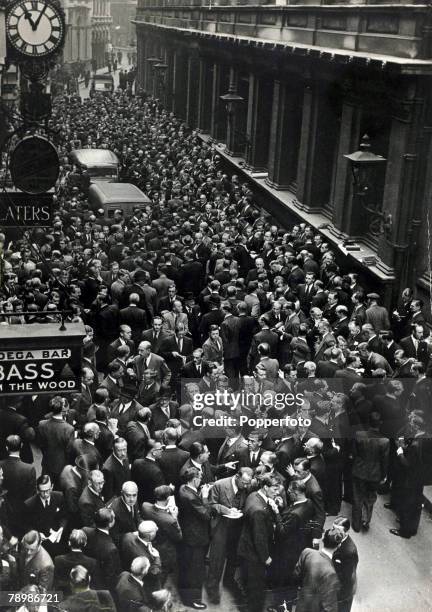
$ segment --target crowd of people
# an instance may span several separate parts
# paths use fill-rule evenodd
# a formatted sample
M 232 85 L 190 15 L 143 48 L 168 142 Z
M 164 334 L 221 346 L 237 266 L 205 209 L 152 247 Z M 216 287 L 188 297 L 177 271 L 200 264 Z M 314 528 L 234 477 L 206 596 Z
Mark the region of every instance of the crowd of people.
M 204 587 L 210 604 L 220 605 L 222 584 L 243 611 L 283 610 L 349 612 L 356 590 L 357 549 L 349 534 L 350 529 L 368 536 L 377 494 L 389 494 L 387 507 L 396 514 L 391 535 L 408 539 L 416 535 L 422 511 L 423 487 L 430 477 L 431 340 L 422 303 L 408 287 L 391 313 L 358 274 L 343 265 L 331 245 L 315 229 L 303 223 L 283 228 L 256 205 L 252 186 L 227 172 L 216 149 L 142 92 L 132 98 L 120 91 L 101 99 L 57 98 L 51 122 L 62 162 L 53 227 L 23 235 L 4 235 L 0 325 L 56 323 L 62 310 L 84 329 L 80 394 L 3 397 L 0 409 L 0 473 L 2 490 L 0 516 L 1 591 L 22 589 L 29 594 L 63 590 L 65 599 L 57 605 L 66 611 L 104 609 L 123 612 L 179 609 L 205 609 Z M 77 148 L 109 148 L 121 158 L 123 179 L 140 186 L 152 203 L 128 216 L 119 208 L 111 218 L 91 207 L 73 179 L 77 170 L 69 165 L 68 151 Z M 41 452 L 42 470 L 37 475 L 33 461 L 36 449 Z M 264 419 L 271 419 L 272 427 L 260 427 Z

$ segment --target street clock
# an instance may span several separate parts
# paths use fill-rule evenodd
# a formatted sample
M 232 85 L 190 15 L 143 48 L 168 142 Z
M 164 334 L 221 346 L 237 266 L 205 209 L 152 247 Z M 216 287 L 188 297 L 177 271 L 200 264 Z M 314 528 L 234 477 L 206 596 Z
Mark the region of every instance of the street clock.
M 60 6 L 53 0 L 17 0 L 7 6 L 7 39 L 15 57 L 19 60 L 45 58 L 49 58 L 59 51 L 64 44 L 65 34 L 65 23 L 64 14 Z

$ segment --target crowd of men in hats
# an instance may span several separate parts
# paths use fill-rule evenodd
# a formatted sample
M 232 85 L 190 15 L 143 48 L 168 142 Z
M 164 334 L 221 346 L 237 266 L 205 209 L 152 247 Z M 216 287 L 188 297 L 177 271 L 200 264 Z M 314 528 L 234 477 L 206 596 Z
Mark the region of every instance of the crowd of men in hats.
M 0 470 L 2 491 L 0 517 L 1 590 L 22 589 L 30 593 L 55 589 L 65 592 L 64 610 L 116 609 L 125 612 L 169 609 L 173 592 L 176 608 L 206 609 L 205 601 L 220 606 L 222 584 L 242 611 L 290 610 L 295 601 L 297 612 L 349 612 L 355 594 L 358 553 L 348 531 L 373 532 L 372 512 L 378 494 L 388 494 L 389 519 L 395 518 L 389 536 L 415 537 L 421 516 L 423 487 L 430 477 L 431 339 L 420 302 L 408 288 L 390 313 L 356 273 L 337 262 L 335 250 L 317 231 L 303 223 L 283 228 L 256 206 L 251 186 L 226 173 L 216 149 L 143 94 L 129 99 L 121 91 L 102 100 L 57 99 L 51 125 L 60 131 L 58 146 L 63 162 L 52 229 L 32 232 L 30 240 L 1 235 L 4 256 L 0 319 L 2 325 L 57 321 L 59 308 L 69 310 L 68 320 L 84 322 L 81 393 L 71 396 L 33 396 L 11 401 L 3 397 L 0 412 Z M 111 219 L 91 207 L 71 179 L 76 170 L 68 165 L 67 152 L 78 147 L 112 149 L 121 159 L 124 175 L 144 188 L 152 204 L 127 216 L 119 208 Z M 196 414 L 208 419 L 232 416 L 298 418 L 271 429 L 249 426 L 196 426 Z M 242 392 L 242 403 L 197 407 L 196 398 L 219 391 Z M 290 393 L 303 398 L 299 407 L 277 399 Z M 36 474 L 32 452 L 39 448 L 42 459 L 41 475 Z

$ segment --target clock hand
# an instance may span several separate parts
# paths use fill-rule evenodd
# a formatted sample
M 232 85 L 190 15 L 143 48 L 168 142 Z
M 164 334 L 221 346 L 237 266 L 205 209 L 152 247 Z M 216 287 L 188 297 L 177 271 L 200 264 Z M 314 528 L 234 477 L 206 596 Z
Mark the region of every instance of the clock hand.
M 24 18 L 29 21 L 30 25 L 31 23 L 32 30 L 35 30 L 35 24 L 32 18 L 32 16 L 31 14 L 27 9 L 24 15 Z
M 43 8 L 36 21 L 33 26 L 33 31 L 36 31 L 41 20 L 41 19 L 45 12 L 47 8 L 47 4 L 44 4 Z

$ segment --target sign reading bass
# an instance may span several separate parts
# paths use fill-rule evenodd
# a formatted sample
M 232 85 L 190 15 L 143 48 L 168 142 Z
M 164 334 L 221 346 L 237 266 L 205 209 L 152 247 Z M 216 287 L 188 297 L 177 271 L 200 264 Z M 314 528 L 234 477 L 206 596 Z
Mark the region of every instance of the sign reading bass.
M 56 393 L 73 392 L 79 390 L 79 381 L 70 366 L 71 361 L 75 361 L 80 352 L 78 348 L 52 348 L 44 349 L 0 350 L 0 393 L 8 394 L 43 393 Z

